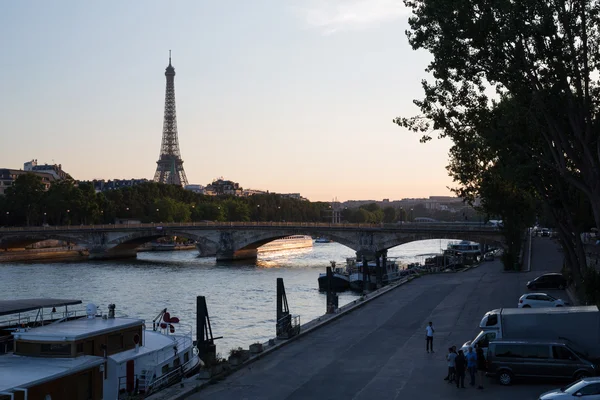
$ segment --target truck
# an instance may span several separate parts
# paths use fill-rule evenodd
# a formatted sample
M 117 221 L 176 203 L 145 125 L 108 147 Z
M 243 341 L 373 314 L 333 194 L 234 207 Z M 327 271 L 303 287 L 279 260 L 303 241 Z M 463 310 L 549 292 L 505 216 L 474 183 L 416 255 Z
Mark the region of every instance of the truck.
M 481 346 L 486 354 L 489 342 L 498 339 L 546 339 L 551 340 L 556 339 L 567 340 L 572 348 L 585 356 L 590 360 L 600 360 L 600 310 L 595 306 L 579 306 L 577 307 L 530 308 L 509 308 L 497 309 L 487 312 L 483 317 L 480 323 L 481 332 L 472 340 L 465 343 L 462 348 L 464 352 L 470 347 Z

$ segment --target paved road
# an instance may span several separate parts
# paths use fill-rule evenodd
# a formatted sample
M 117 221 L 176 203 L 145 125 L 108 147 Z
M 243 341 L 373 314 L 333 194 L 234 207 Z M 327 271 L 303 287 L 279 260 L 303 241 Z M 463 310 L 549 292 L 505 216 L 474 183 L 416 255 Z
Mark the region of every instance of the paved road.
M 549 238 L 535 238 L 532 250 L 532 271 L 528 273 L 503 273 L 499 260 L 484 263 L 479 267 L 463 273 L 432 275 L 417 279 L 370 302 L 365 306 L 255 362 L 243 369 L 189 397 L 189 399 L 231 400 L 286 399 L 391 399 L 480 398 L 505 400 L 536 399 L 539 394 L 557 386 L 549 383 L 521 383 L 505 388 L 489 378 L 483 393 L 475 388 L 458 389 L 443 380 L 447 370 L 445 362 L 446 349 L 453 344 L 460 345 L 477 334 L 479 321 L 485 312 L 499 307 L 515 307 L 519 296 L 525 292 L 525 282 L 543 272 L 558 271 L 562 263 L 562 254 L 558 252 L 554 243 Z M 435 354 L 425 353 L 424 327 L 431 319 L 436 330 L 434 341 Z M 552 293 L 565 298 L 566 292 Z

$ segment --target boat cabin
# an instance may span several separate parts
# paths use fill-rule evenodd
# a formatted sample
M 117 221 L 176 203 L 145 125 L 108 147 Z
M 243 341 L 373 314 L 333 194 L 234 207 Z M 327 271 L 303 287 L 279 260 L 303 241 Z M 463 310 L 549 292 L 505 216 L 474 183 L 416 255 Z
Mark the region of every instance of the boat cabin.
M 95 305 L 88 305 L 86 318 L 70 319 L 68 312 L 56 313 L 60 318 L 44 320 L 42 316 L 44 308 L 63 306 L 81 304 L 80 300 L 31 299 L 23 300 L 0 301 L 0 315 L 18 315 L 6 321 L 0 331 L 0 340 L 4 345 L 5 354 L 0 356 L 0 400 L 53 399 L 99 400 L 107 397 L 103 390 L 107 374 L 107 365 L 110 356 L 124 351 L 137 349 L 143 345 L 144 319 L 114 318 L 114 305 L 107 315 L 97 317 Z M 38 313 L 33 322 L 30 317 L 21 317 L 21 313 L 37 309 Z M 135 375 L 125 375 L 126 384 L 134 384 Z M 12 343 L 7 337 L 8 332 L 12 337 Z

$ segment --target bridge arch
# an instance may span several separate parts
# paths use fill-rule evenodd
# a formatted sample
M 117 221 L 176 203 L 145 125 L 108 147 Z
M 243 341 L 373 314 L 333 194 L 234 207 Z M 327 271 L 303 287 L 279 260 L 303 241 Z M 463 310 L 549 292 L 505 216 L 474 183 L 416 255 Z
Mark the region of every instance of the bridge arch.
M 423 234 L 401 235 L 396 235 L 396 237 L 389 237 L 380 244 L 380 251 L 387 250 L 408 243 L 425 240 L 467 240 L 482 244 L 492 244 L 504 248 L 506 244 L 498 238 L 469 233 L 446 233 L 442 235 L 438 234 Z
M 326 237 L 351 249 L 357 251 L 357 243 L 344 236 L 338 234 L 334 231 L 311 229 L 295 229 L 292 231 L 280 230 L 282 231 L 257 231 L 250 235 L 239 235 L 239 238 L 234 238 L 235 242 L 235 250 L 253 250 L 269 242 L 286 237 L 296 235 L 319 236 Z

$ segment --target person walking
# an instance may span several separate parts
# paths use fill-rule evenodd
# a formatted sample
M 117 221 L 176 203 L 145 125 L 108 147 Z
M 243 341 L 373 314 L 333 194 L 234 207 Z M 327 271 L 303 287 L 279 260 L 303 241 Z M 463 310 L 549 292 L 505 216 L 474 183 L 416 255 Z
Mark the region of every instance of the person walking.
M 455 370 L 456 384 L 457 388 L 465 388 L 464 384 L 465 378 L 465 371 L 467 367 L 467 361 L 462 350 L 459 350 L 457 355 L 455 359 Z
M 477 368 L 477 356 L 475 352 L 473 351 L 472 347 L 469 347 L 466 356 L 467 364 L 467 368 L 469 372 L 471 380 L 470 383 L 471 386 L 475 386 L 475 379 Z
M 435 331 L 433 327 L 431 320 L 426 328 L 426 349 L 427 353 L 432 352 L 430 353 L 434 353 L 433 346 L 433 334 Z
M 455 379 L 455 360 L 457 356 L 458 355 L 454 352 L 452 347 L 448 348 L 448 353 L 446 357 L 447 361 L 448 369 L 448 375 L 445 379 L 446 381 L 447 379 L 449 383 L 454 381 Z
M 478 389 L 484 389 L 483 384 L 487 369 L 487 366 L 485 356 L 483 350 L 480 346 L 476 346 L 477 365 L 477 369 L 479 377 L 479 384 Z

